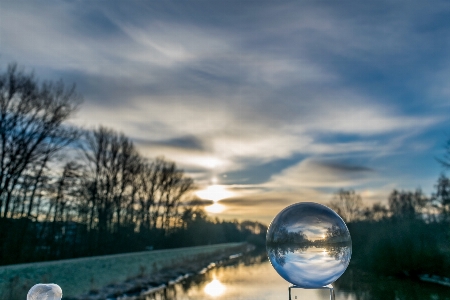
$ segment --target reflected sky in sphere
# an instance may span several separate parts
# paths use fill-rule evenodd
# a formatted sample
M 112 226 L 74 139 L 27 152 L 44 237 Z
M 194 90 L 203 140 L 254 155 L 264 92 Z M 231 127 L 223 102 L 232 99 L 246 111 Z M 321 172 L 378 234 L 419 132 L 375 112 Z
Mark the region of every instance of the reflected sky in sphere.
M 27 300 L 61 300 L 62 296 L 62 289 L 57 284 L 51 283 L 49 284 L 37 284 L 32 287 L 29 291 L 27 295 Z
M 302 202 L 290 206 L 284 209 L 274 218 L 269 227 L 266 239 L 267 252 L 272 265 L 279 275 L 292 284 L 304 288 L 318 288 L 334 282 L 343 274 L 349 264 L 352 250 L 350 233 L 341 217 L 331 209 L 323 205 L 310 202 Z

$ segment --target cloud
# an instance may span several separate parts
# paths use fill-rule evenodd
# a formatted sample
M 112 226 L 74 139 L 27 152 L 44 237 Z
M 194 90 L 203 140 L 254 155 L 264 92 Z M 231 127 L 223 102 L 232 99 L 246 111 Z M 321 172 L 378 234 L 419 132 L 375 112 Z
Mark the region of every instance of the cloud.
M 140 140 L 138 139 L 134 141 L 141 145 L 149 145 L 156 146 L 171 147 L 185 149 L 200 150 L 204 150 L 205 148 L 202 141 L 194 136 L 188 136 L 183 136 L 169 139 L 165 140 Z
M 194 199 L 194 200 L 184 203 L 185 206 L 206 206 L 211 205 L 215 202 L 211 200 Z
M 340 162 L 315 160 L 314 158 L 307 158 L 298 164 L 284 170 L 279 174 L 273 176 L 271 181 L 266 185 L 296 188 L 308 187 L 311 188 L 335 188 L 354 187 L 367 182 L 368 180 L 373 179 L 375 171 L 369 167 L 363 166 L 345 164 Z
M 212 176 L 228 173 L 227 184 L 241 185 L 243 198 L 230 204 L 229 216 L 238 216 L 240 209 L 253 216 L 248 203 L 260 207 L 269 206 L 282 196 L 287 204 L 298 199 L 326 200 L 330 193 L 323 190 L 344 187 L 359 187 L 367 191 L 384 188 L 382 182 L 405 183 L 407 175 L 388 176 L 396 165 L 394 158 L 400 153 L 407 158 L 420 153 L 422 158 L 435 152 L 437 133 L 448 127 L 448 85 L 445 79 L 450 72 L 448 41 L 442 38 L 450 33 L 450 23 L 445 16 L 450 7 L 446 1 L 436 1 L 431 5 L 418 1 L 409 2 L 384 0 L 376 3 L 353 1 L 346 2 L 288 1 L 282 3 L 229 1 L 217 4 L 208 1 L 174 2 L 111 1 L 107 3 L 70 1 L 2 2 L 0 11 L 2 48 L 0 54 L 2 62 L 16 61 L 36 71 L 37 77 L 75 82 L 86 100 L 73 123 L 88 128 L 102 124 L 123 132 L 134 140 L 143 154 L 150 158 L 162 155 L 175 161 L 203 186 L 208 184 Z M 428 168 L 427 179 L 436 170 Z M 258 183 L 253 188 L 242 183 Z M 375 163 L 386 168 L 374 168 Z
M 300 202 L 316 202 L 325 204 L 331 200 L 330 195 L 324 192 L 309 188 L 296 189 L 295 192 L 281 188 L 279 189 L 264 188 L 260 184 L 259 187 L 251 192 L 247 191 L 240 197 L 237 197 L 221 200 L 217 203 L 223 204 L 225 208 L 224 212 L 221 213 L 221 216 L 228 219 L 252 219 L 259 220 L 267 224 L 274 218 L 276 214 L 289 205 Z

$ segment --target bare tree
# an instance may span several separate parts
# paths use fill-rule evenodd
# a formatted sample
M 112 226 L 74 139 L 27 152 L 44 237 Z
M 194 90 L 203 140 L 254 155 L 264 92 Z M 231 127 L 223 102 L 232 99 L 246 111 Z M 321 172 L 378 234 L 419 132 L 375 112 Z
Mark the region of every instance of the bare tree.
M 437 161 L 446 169 L 450 169 L 450 138 L 449 138 L 444 146 L 444 154 L 442 158 L 437 158 Z
M 160 157 L 150 164 L 145 164 L 142 170 L 139 193 L 139 202 L 141 209 L 140 220 L 141 226 L 148 229 L 155 228 L 162 228 L 166 230 L 175 225 L 175 219 L 179 219 L 181 216 L 179 209 L 184 196 L 194 188 L 193 180 L 185 175 L 182 170 L 177 169 L 175 163 L 167 161 Z
M 132 142 L 122 134 L 120 134 L 104 127 L 85 133 L 84 154 L 87 160 L 88 178 L 87 186 L 91 211 L 90 226 L 94 225 L 93 220 L 98 220 L 98 228 L 100 232 L 114 231 L 112 224 L 115 223 L 116 227 L 120 227 L 122 212 L 131 193 L 134 177 L 139 166 L 141 159 Z
M 34 164 L 40 164 L 42 170 L 55 153 L 75 140 L 78 136 L 78 131 L 62 124 L 76 111 L 80 98 L 75 92 L 74 87 L 66 89 L 62 82 L 55 83 L 45 82 L 40 85 L 32 74 L 26 74 L 17 70 L 17 66 L 14 64 L 9 66 L 5 73 L 0 75 L 0 217 L 4 218 L 13 216 L 10 211 L 13 193 L 20 183 L 22 176 Z M 37 172 L 38 177 L 43 173 Z
M 138 204 L 140 209 L 138 211 L 138 221 L 140 229 L 149 229 L 153 227 L 153 212 L 155 205 L 155 199 L 157 191 L 159 188 L 159 180 L 160 164 L 158 160 L 156 162 L 150 163 L 144 163 L 140 172 L 136 183 Z
M 417 189 L 415 192 L 401 191 L 394 190 L 390 195 L 388 199 L 389 207 L 393 217 L 414 218 L 418 214 L 422 213 L 423 209 L 430 200 L 424 195 L 420 189 Z
M 354 190 L 348 190 L 340 189 L 334 196 L 332 201 L 327 205 L 331 208 L 337 212 L 346 222 L 350 222 L 358 220 L 361 216 L 363 207 L 361 195 L 356 194 Z
M 433 194 L 432 198 L 432 202 L 439 208 L 443 215 L 445 220 L 450 220 L 450 179 L 443 174 L 441 174 L 435 187 L 436 187 L 436 193 Z
M 75 87 L 66 88 L 62 82 L 47 82 L 39 83 L 32 74 L 27 74 L 17 68 L 17 64 L 11 64 L 4 73 L 0 74 L 0 259 L 13 258 L 20 254 L 17 250 L 29 228 L 31 218 L 37 219 L 46 180 L 48 166 L 60 150 L 74 142 L 79 136 L 77 129 L 63 123 L 76 111 L 81 99 L 75 92 Z M 25 217 L 24 222 L 14 223 L 22 225 L 14 227 L 14 232 L 10 232 L 11 218 Z M 13 242 L 4 243 L 9 235 L 16 236 Z

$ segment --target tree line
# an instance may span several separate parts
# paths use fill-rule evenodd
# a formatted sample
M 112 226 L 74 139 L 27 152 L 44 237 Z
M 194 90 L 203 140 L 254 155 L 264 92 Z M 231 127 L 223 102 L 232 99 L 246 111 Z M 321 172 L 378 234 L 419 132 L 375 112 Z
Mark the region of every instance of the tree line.
M 173 163 L 161 157 L 154 160 L 148 160 L 139 153 L 132 140 L 123 134 L 102 126 L 92 130 L 85 130 L 66 123 L 81 106 L 82 98 L 76 91 L 74 86 L 68 87 L 62 82 L 39 82 L 32 73 L 27 73 L 19 69 L 16 64 L 11 64 L 4 73 L 0 74 L 0 264 L 4 264 L 124 252 L 166 247 L 188 246 L 221 242 L 242 241 L 247 239 L 260 240 L 265 232 L 265 226 L 256 222 L 222 221 L 208 218 L 200 206 L 189 205 L 188 201 L 195 186 L 194 181 Z
M 388 195 L 387 204 L 375 203 L 370 206 L 363 205 L 362 197 L 353 190 L 339 190 L 328 205 L 338 213 L 346 221 L 352 237 L 353 249 L 352 259 L 350 265 L 362 269 L 385 275 L 408 276 L 417 276 L 423 274 L 431 274 L 449 277 L 450 271 L 450 180 L 445 174 L 441 174 L 435 185 L 435 191 L 429 196 L 425 195 L 420 189 L 413 191 L 402 191 L 394 190 Z M 450 142 L 446 152 L 450 154 Z
M 430 196 L 425 195 L 420 188 L 413 191 L 401 191 L 394 189 L 389 195 L 387 201 L 387 205 L 380 202 L 373 203 L 370 207 L 363 204 L 362 197 L 353 190 L 348 190 L 342 189 L 336 192 L 332 199 L 327 205 L 337 212 L 346 222 L 351 223 L 362 221 L 377 221 L 389 219 L 411 219 L 418 218 L 428 223 L 433 222 L 446 222 L 450 221 L 450 180 L 445 174 L 441 174 L 435 186 L 435 192 Z

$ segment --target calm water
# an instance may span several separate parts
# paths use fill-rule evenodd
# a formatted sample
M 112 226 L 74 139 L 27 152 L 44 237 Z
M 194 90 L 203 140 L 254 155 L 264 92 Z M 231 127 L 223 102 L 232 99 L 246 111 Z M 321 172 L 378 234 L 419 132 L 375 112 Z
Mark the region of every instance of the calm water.
M 271 263 L 280 275 L 288 281 L 305 288 L 311 288 L 324 286 L 334 282 L 343 274 L 349 264 L 351 253 L 351 246 L 334 247 L 318 246 L 306 246 L 302 248 L 293 246 L 283 245 L 276 247 L 268 247 L 269 258 Z
M 234 260 L 228 265 L 215 268 L 204 274 L 193 276 L 168 288 L 156 292 L 150 295 L 141 296 L 138 300 L 167 300 L 208 299 L 212 300 L 233 299 L 256 299 L 260 300 L 269 299 L 288 299 L 288 283 L 279 276 L 272 267 L 265 254 L 242 257 Z M 428 299 L 438 300 L 445 299 L 450 299 L 450 288 L 411 280 L 402 280 L 390 278 L 381 278 L 355 271 L 349 268 L 339 280 L 334 284 L 336 292 L 336 299 L 340 300 L 393 299 L 415 299 L 419 300 Z M 329 292 L 325 290 L 296 290 L 297 299 L 306 299 L 310 300 L 329 299 Z

